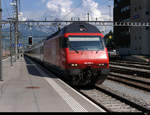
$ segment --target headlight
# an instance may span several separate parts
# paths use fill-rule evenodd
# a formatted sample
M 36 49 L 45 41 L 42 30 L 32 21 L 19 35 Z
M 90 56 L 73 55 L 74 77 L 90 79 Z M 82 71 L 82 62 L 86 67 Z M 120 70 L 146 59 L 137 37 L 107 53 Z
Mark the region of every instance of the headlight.
M 104 64 L 99 64 L 99 66 L 104 66 Z
M 101 66 L 107 66 L 109 64 L 106 63 L 102 64 L 104 63 L 98 65 Z
M 75 67 L 79 66 L 77 65 L 79 64 L 75 64 Z
M 76 65 L 72 64 L 70 65 L 73 67 Z
M 79 65 L 77 64 L 71 64 L 72 67 L 77 67 Z

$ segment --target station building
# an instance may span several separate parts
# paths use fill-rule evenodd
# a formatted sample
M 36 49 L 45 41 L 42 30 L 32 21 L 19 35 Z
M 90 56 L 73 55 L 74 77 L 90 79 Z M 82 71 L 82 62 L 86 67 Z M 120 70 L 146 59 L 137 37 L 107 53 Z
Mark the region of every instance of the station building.
M 125 54 L 129 54 L 146 55 L 150 55 L 150 27 L 114 27 L 114 36 L 116 44 L 120 49 L 122 48 L 125 53 Z M 117 22 L 150 22 L 150 7 L 149 9 L 150 4 L 150 0 L 114 0 L 114 21 Z

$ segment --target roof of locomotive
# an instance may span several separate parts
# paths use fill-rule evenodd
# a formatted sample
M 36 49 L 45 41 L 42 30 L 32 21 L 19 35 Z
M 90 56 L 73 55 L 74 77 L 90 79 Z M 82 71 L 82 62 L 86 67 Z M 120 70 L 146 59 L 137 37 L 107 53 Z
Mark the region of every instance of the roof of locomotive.
M 65 34 L 66 33 L 100 33 L 100 32 L 97 27 L 94 26 L 88 23 L 84 22 L 75 22 L 71 24 L 66 26 L 63 28 Z
M 62 34 L 69 33 L 101 33 L 98 28 L 88 23 L 84 22 L 75 22 L 73 23 L 68 25 L 64 27 L 60 30 L 51 35 L 47 37 L 47 40 L 55 36 L 56 36 L 61 33 L 61 34 L 64 33 Z

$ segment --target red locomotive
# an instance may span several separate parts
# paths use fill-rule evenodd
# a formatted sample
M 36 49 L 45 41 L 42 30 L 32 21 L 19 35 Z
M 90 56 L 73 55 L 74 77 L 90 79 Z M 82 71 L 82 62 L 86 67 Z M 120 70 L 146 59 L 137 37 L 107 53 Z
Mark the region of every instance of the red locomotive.
M 96 27 L 90 24 L 83 22 L 75 22 L 71 24 L 66 26 L 59 31 L 52 35 L 48 37 L 47 38 L 44 42 L 37 45 L 35 45 L 25 54 L 33 58 L 35 58 L 41 62 L 48 68 L 52 70 L 54 72 L 61 73 L 63 74 L 58 74 L 61 76 L 67 79 L 73 85 L 92 85 L 99 84 L 103 83 L 107 76 L 109 72 L 109 59 L 107 49 L 105 46 L 103 39 L 104 36 L 100 32 Z

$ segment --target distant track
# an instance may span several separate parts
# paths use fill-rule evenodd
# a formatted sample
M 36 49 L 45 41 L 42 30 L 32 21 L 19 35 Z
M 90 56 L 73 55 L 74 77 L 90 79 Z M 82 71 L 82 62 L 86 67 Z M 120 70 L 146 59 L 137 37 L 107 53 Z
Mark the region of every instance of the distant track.
M 129 61 L 125 60 L 113 60 L 109 62 L 112 63 L 117 63 L 117 64 L 121 63 L 130 64 L 134 64 L 145 65 L 149 65 L 150 67 L 150 62 L 143 62 L 135 61 L 131 61 L 127 60 Z
M 131 76 L 118 73 L 111 72 L 108 77 L 109 80 L 111 80 L 121 83 L 131 86 L 135 88 L 136 88 L 146 91 L 150 92 L 150 79 L 144 78 L 140 78 L 135 76 Z
M 144 69 L 132 67 L 128 67 L 125 65 L 123 66 L 110 64 L 110 68 L 111 72 L 113 72 L 127 75 L 133 75 L 137 77 L 140 77 L 143 78 L 141 77 L 146 78 L 150 78 L 150 70 L 148 69 Z
M 129 62 L 131 63 L 121 62 L 110 62 L 110 64 L 114 65 L 118 65 L 122 66 L 131 67 L 145 69 L 149 69 L 150 71 L 150 64 L 146 64 L 142 65 L 144 64 L 135 63 Z
M 108 77 L 108 79 L 121 83 L 137 88 L 147 91 L 150 91 L 150 65 L 148 63 L 144 63 L 144 66 L 143 63 L 137 62 L 124 61 L 120 61 L 116 60 L 117 61 L 111 61 L 110 63 L 110 67 L 111 71 Z

